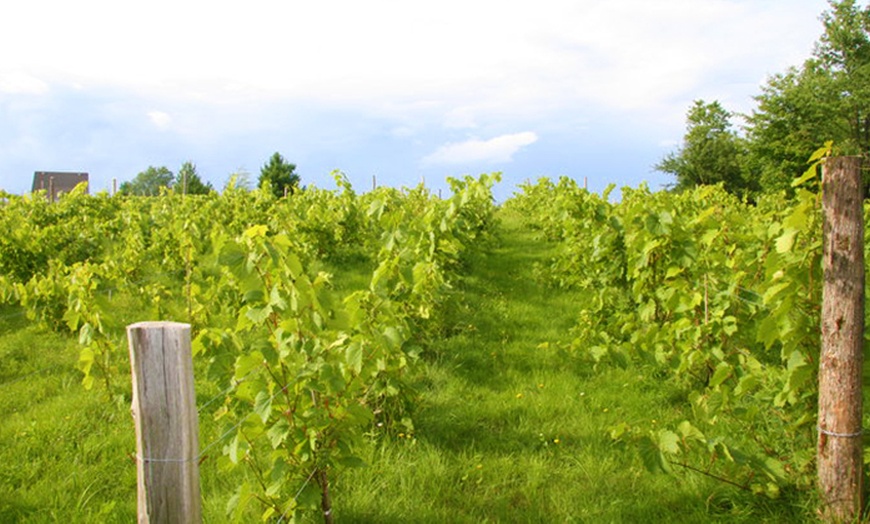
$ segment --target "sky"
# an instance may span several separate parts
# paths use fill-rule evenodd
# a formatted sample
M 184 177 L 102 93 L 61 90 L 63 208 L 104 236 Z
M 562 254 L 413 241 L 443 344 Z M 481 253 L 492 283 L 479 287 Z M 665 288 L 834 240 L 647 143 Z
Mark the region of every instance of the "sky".
M 193 161 L 201 177 L 220 190 L 233 172 L 247 172 L 253 182 L 274 151 L 296 165 L 303 184 L 333 189 L 332 170 L 342 170 L 359 192 L 374 184 L 411 187 L 423 182 L 435 191 L 447 188 L 446 178 L 502 171 L 504 179 L 494 191 L 499 201 L 509 197 L 523 181 L 569 176 L 599 193 L 609 184 L 635 187 L 644 181 L 657 190 L 674 181 L 652 167 L 682 142 L 686 113 L 693 100 L 720 101 L 730 112 L 749 113 L 766 79 L 808 59 L 823 29 L 818 17 L 829 6 L 825 0 L 423 0 L 246 1 L 152 0 L 147 2 L 28 0 L 6 9 L 0 20 L 0 163 L 0 188 L 15 194 L 29 192 L 34 171 L 89 172 L 92 192 L 108 190 L 151 166 L 166 166 L 175 173 L 184 161 Z

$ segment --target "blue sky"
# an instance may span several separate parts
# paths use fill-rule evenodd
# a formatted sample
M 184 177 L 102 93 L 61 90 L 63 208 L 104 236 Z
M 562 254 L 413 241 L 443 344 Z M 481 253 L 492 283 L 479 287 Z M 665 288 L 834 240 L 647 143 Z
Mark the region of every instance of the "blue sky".
M 152 165 L 177 170 L 185 160 L 194 161 L 201 176 L 220 189 L 233 172 L 247 171 L 253 180 L 275 150 L 296 165 L 304 183 L 333 188 L 331 170 L 342 169 L 358 190 L 368 190 L 375 175 L 380 185 L 413 186 L 423 180 L 434 189 L 446 188 L 445 177 L 501 171 L 505 179 L 495 193 L 504 200 L 523 180 L 568 175 L 600 192 L 608 183 L 635 186 L 645 180 L 655 189 L 672 180 L 651 167 L 681 142 L 688 107 L 694 99 L 719 100 L 729 110 L 748 113 L 767 76 L 803 63 L 822 31 L 818 16 L 828 7 L 825 0 L 485 0 L 300 2 L 263 0 L 244 2 L 157 0 L 135 4 L 101 0 L 31 0 L 6 10 L 0 25 L 0 99 L 0 188 L 15 193 L 29 192 L 33 171 L 89 171 L 92 191 L 108 189 Z

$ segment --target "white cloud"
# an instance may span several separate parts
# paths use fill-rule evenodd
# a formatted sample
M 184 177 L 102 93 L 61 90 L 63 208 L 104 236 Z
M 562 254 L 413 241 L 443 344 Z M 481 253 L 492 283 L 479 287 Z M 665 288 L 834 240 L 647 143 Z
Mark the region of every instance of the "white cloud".
M 36 77 L 21 71 L 0 71 L 0 93 L 11 94 L 43 94 L 49 91 L 48 84 Z
M 444 117 L 444 125 L 446 128 L 461 129 L 467 129 L 476 128 L 478 124 L 477 124 L 473 108 L 467 106 L 453 109 L 447 112 Z
M 257 0 L 239 8 L 237 4 L 158 0 L 135 6 L 104 0 L 36 0 L 16 6 L 16 16 L 0 21 L 0 47 L 17 51 L 0 55 L 0 69 L 11 63 L 50 71 L 87 85 L 119 85 L 177 96 L 190 96 L 223 102 L 239 98 L 298 97 L 374 107 L 399 100 L 433 99 L 450 107 L 467 108 L 447 118 L 447 125 L 465 127 L 494 114 L 590 102 L 625 109 L 646 108 L 693 91 L 719 68 L 737 66 L 751 82 L 769 72 L 771 61 L 779 68 L 807 56 L 820 28 L 817 15 L 828 6 L 825 0 L 770 0 L 762 3 L 742 0 L 588 0 L 494 1 L 445 0 L 423 3 L 388 0 L 316 2 Z M 152 27 L 160 27 L 163 34 L 185 35 L 183 40 L 154 37 Z M 52 35 L 47 38 L 32 38 L 33 34 Z M 472 108 L 485 107 L 483 114 Z
M 152 124 L 161 129 L 165 129 L 169 126 L 172 121 L 172 119 L 170 115 L 162 111 L 153 110 L 147 113 L 147 115 Z
M 247 165 L 259 165 L 263 154 L 303 141 L 293 159 L 315 158 L 314 151 L 329 150 L 328 168 L 332 169 L 342 148 L 330 143 L 337 130 L 361 144 L 374 145 L 383 137 L 394 147 L 407 147 L 389 161 L 410 158 L 430 165 L 463 162 L 506 162 L 538 138 L 531 131 L 486 139 L 508 130 L 533 130 L 546 135 L 548 144 L 580 144 L 591 136 L 619 136 L 600 150 L 631 143 L 652 144 L 682 135 L 685 111 L 693 99 L 721 100 L 728 110 L 746 112 L 764 77 L 807 59 L 822 29 L 817 16 L 829 7 L 826 0 L 523 0 L 444 0 L 424 2 L 336 0 L 329 2 L 289 2 L 285 0 L 254 0 L 243 4 L 197 0 L 157 0 L 133 4 L 108 0 L 33 0 L 15 4 L 14 16 L 0 17 L 0 48 L 16 52 L 0 53 L 0 108 L 16 107 L 15 119 L 28 119 L 49 138 L 58 135 L 50 129 L 69 119 L 61 106 L 87 97 L 104 102 L 97 129 L 115 129 L 110 138 L 137 141 L 141 123 L 153 129 L 168 129 L 203 156 L 254 155 Z M 571 146 L 541 159 L 540 171 L 570 172 L 564 164 L 584 154 Z M 227 137 L 242 137 L 263 147 L 209 147 L 226 143 Z M 164 153 L 149 143 L 142 150 L 143 163 Z M 317 116 L 323 112 L 348 114 L 339 124 Z M 482 138 L 446 143 L 458 133 L 473 133 Z M 48 92 L 47 96 L 32 101 L 24 94 Z M 22 123 L 3 122 L 10 129 L 24 128 Z M 360 124 L 352 124 L 351 115 L 364 115 Z M 644 173 L 656 158 L 641 161 Z M 51 103 L 56 119 L 41 107 Z M 544 147 L 532 147 L 527 154 L 543 153 Z M 276 117 L 278 106 L 291 117 Z M 287 139 L 287 133 L 296 133 L 303 139 Z M 369 149 L 353 152 L 364 158 Z
M 533 132 L 523 132 L 519 133 L 503 135 L 488 140 L 472 139 L 463 142 L 446 144 L 422 160 L 423 165 L 450 164 L 458 164 L 482 162 L 499 163 L 510 162 L 514 154 L 522 148 L 538 141 L 538 136 Z

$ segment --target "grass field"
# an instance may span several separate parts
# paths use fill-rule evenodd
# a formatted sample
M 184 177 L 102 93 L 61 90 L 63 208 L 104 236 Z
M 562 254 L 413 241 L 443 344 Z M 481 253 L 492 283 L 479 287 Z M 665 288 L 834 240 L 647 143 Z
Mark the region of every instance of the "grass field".
M 787 494 L 774 500 L 744 492 L 723 482 L 685 471 L 670 476 L 647 473 L 636 451 L 610 438 L 608 428 L 620 422 L 649 426 L 679 420 L 685 404 L 679 390 L 635 368 L 594 370 L 563 348 L 570 339 L 577 304 L 584 296 L 548 288 L 535 280 L 534 263 L 548 256 L 548 246 L 520 227 L 520 218 L 503 213 L 495 243 L 470 259 L 470 276 L 456 287 L 458 304 L 447 313 L 449 337 L 429 342 L 415 381 L 420 397 L 414 416 L 415 432 L 370 440 L 361 452 L 369 467 L 338 472 L 332 491 L 336 521 L 357 523 L 604 522 L 791 522 L 811 520 L 809 495 Z M 136 475 L 134 429 L 129 410 L 129 376 L 121 365 L 118 392 L 111 400 L 99 389 L 83 391 L 75 364 L 78 352 L 75 340 L 30 325 L 17 309 L 0 310 L 0 517 L 0 522 L 131 522 L 135 520 Z M 216 468 L 221 446 L 213 446 L 201 466 L 204 522 L 226 522 L 225 505 L 243 472 L 225 473 Z M 217 429 L 206 413 L 200 419 L 203 448 L 217 439 Z M 197 395 L 200 406 L 218 392 L 204 382 Z M 336 279 L 349 285 L 366 281 L 357 271 Z

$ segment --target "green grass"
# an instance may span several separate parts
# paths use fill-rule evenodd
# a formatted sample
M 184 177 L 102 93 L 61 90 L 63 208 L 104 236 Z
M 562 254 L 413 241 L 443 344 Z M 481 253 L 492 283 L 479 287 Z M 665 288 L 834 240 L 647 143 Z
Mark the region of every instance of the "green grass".
M 135 488 L 135 464 L 123 453 L 135 448 L 134 434 L 125 430 L 133 426 L 128 404 L 124 410 L 115 403 L 108 403 L 105 395 L 85 391 L 80 387 L 81 374 L 74 368 L 79 351 L 74 340 L 28 325 L 18 310 L 5 309 L 0 312 L 3 323 L 0 329 L 0 412 L 3 420 L 0 429 L 0 522 L 128 522 L 135 519 L 135 494 L 131 505 L 125 502 L 130 499 L 130 481 Z
M 680 472 L 671 476 L 648 474 L 635 450 L 609 438 L 608 427 L 621 422 L 642 428 L 680 419 L 686 406 L 676 387 L 645 374 L 642 368 L 595 370 L 565 350 L 582 296 L 545 287 L 534 279 L 533 264 L 546 258 L 550 247 L 519 227 L 519 218 L 503 213 L 498 241 L 469 260 L 470 276 L 456 287 L 458 302 L 445 314 L 444 338 L 429 341 L 416 381 L 421 398 L 414 414 L 415 433 L 373 438 L 360 453 L 370 466 L 335 473 L 332 494 L 337 522 L 367 523 L 596 522 L 790 522 L 811 520 L 801 504 L 806 494 L 770 501 L 699 475 Z M 78 349 L 74 340 L 29 325 L 16 309 L 0 311 L 0 522 L 131 522 L 135 520 L 136 482 L 134 427 L 129 411 L 129 371 L 121 364 L 116 395 L 110 402 L 100 388 L 84 392 L 75 365 Z M 201 466 L 204 522 L 226 522 L 224 507 L 243 472 L 223 473 L 217 467 L 220 445 L 212 447 Z M 336 277 L 336 286 L 343 291 L 365 285 L 371 271 L 362 261 Z M 215 441 L 219 430 L 207 415 L 200 416 L 202 446 Z M 200 406 L 219 392 L 219 387 L 201 380 L 197 393 Z

